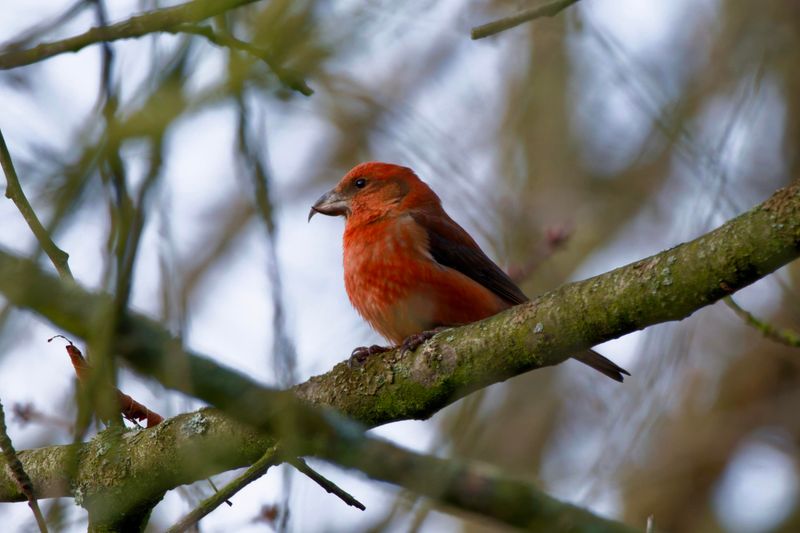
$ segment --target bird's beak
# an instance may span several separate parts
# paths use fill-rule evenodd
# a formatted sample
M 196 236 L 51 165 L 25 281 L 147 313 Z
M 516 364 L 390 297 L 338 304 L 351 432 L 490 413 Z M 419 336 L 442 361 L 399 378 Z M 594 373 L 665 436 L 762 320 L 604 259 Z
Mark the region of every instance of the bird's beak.
M 333 189 L 320 197 L 311 208 L 308 218 L 308 222 L 317 213 L 319 213 L 331 216 L 347 215 L 349 211 L 348 201 Z

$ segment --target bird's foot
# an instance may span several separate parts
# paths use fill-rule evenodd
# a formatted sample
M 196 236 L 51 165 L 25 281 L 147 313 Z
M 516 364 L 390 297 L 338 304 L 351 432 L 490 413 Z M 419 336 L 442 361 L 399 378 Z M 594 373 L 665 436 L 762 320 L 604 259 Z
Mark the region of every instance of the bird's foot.
M 401 343 L 402 353 L 414 351 L 422 344 L 437 334 L 447 329 L 446 327 L 438 327 L 433 329 L 410 335 Z
M 377 345 L 373 345 L 368 347 L 364 346 L 356 348 L 352 351 L 348 364 L 351 368 L 362 366 L 370 356 L 388 351 L 392 348 Z

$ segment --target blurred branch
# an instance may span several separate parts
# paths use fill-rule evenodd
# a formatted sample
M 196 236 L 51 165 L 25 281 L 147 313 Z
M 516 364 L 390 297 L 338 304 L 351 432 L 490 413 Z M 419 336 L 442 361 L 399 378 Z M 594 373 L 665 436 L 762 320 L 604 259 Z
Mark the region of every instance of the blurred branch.
M 168 529 L 166 533 L 180 533 L 189 529 L 214 510 L 246 486 L 264 475 L 270 467 L 274 466 L 278 462 L 277 455 L 277 446 L 272 446 L 254 463 L 242 474 L 227 484 L 208 498 L 201 502 L 198 506 Z
M 278 64 L 269 52 L 233 37 L 216 33 L 209 27 L 196 25 L 204 20 L 256 1 L 257 0 L 194 0 L 172 7 L 152 10 L 111 25 L 100 24 L 81 34 L 61 40 L 42 44 L 23 50 L 8 48 L 0 53 L 0 70 L 10 69 L 35 63 L 68 52 L 77 52 L 88 46 L 100 43 L 105 45 L 116 40 L 136 38 L 157 32 L 178 33 L 187 33 L 202 36 L 217 45 L 244 51 L 264 61 L 285 86 L 308 96 L 314 93 L 301 77 Z
M 5 196 L 14 202 L 42 248 L 48 256 L 62 278 L 69 280 L 73 279 L 68 263 L 68 254 L 62 250 L 55 244 L 37 216 L 23 191 L 1 130 L 0 132 L 0 163 L 6 176 L 7 184 Z
M 109 256 L 116 258 L 116 272 L 117 286 L 114 291 L 116 304 L 113 308 L 103 311 L 105 327 L 99 328 L 91 338 L 87 339 L 87 353 L 91 355 L 94 368 L 91 372 L 84 372 L 84 379 L 78 393 L 78 408 L 73 439 L 74 444 L 83 441 L 95 414 L 107 424 L 123 425 L 117 405 L 122 391 L 114 391 L 117 380 L 116 361 L 109 349 L 119 313 L 127 309 L 127 293 L 121 294 L 119 287 L 125 283 L 120 270 L 128 235 L 126 231 L 132 218 L 133 204 L 128 191 L 126 167 L 120 155 L 122 139 L 113 134 L 117 126 L 118 94 L 113 81 L 115 54 L 110 43 L 104 41 L 100 44 L 101 52 L 100 85 L 97 104 L 104 121 L 104 132 L 98 156 L 98 169 L 104 183 L 110 184 L 114 192 L 114 201 L 109 201 L 110 230 L 107 243 Z M 93 4 L 97 23 L 101 29 L 109 26 L 104 0 L 87 0 Z M 74 366 L 79 359 L 74 358 L 75 352 L 81 360 L 83 355 L 70 343 L 67 349 Z M 107 263 L 106 275 L 113 272 Z M 94 522 L 90 515 L 89 522 Z
M 220 201 L 214 217 L 215 223 L 210 226 L 208 234 L 201 234 L 202 240 L 205 244 L 197 249 L 190 257 L 191 263 L 187 261 L 179 266 L 183 274 L 178 291 L 182 316 L 186 316 L 193 296 L 214 267 L 216 267 L 235 250 L 245 228 L 253 218 L 254 210 L 251 203 L 243 201 L 237 197 L 223 197 Z
M 730 308 L 747 324 L 761 332 L 763 336 L 787 346 L 796 348 L 800 347 L 800 335 L 789 329 L 782 329 L 774 326 L 765 321 L 758 318 L 738 305 L 730 296 L 723 300 L 729 308 Z
M 68 52 L 76 52 L 88 46 L 100 43 L 139 37 L 152 33 L 169 31 L 178 24 L 196 23 L 238 7 L 251 3 L 257 0 L 193 0 L 176 6 L 149 11 L 120 22 L 107 26 L 93 27 L 84 33 L 58 41 L 40 44 L 34 47 L 22 50 L 10 50 L 0 53 L 0 70 L 10 69 L 31 64 Z
M 94 27 L 81 34 L 61 40 L 40 44 L 31 48 L 20 50 L 10 50 L 0 53 L 0 70 L 10 69 L 31 64 L 68 52 L 76 52 L 88 46 L 99 43 L 139 37 L 152 33 L 167 31 L 177 24 L 196 23 L 232 9 L 251 3 L 257 0 L 194 0 L 176 6 L 149 11 L 112 25 Z
M 187 530 L 197 523 L 203 518 L 225 502 L 234 495 L 246 486 L 264 475 L 269 468 L 279 463 L 281 459 L 278 456 L 278 446 L 272 446 L 254 463 L 241 475 L 236 478 L 202 502 L 195 508 L 172 526 L 166 533 L 179 533 Z M 296 458 L 288 461 L 289 463 L 321 486 L 328 492 L 336 495 L 349 505 L 365 510 L 364 506 L 350 495 L 309 467 L 304 460 Z
M 202 36 L 215 45 L 245 52 L 264 62 L 281 82 L 289 88 L 306 96 L 310 96 L 315 92 L 308 85 L 304 79 L 296 73 L 281 66 L 275 59 L 270 51 L 238 39 L 229 34 L 215 32 L 210 26 L 189 24 L 181 24 L 165 31 L 172 33 L 182 33 Z
M 288 459 L 288 463 L 295 467 L 299 471 L 307 476 L 330 494 L 337 496 L 348 505 L 357 508 L 362 511 L 366 509 L 364 505 L 354 497 L 320 474 L 314 470 L 301 458 Z
M 500 19 L 478 26 L 472 28 L 471 33 L 471 39 L 476 40 L 491 36 L 529 21 L 544 17 L 553 17 L 568 7 L 580 0 L 556 0 L 549 3 L 525 10 L 514 15 Z
M 291 441 L 293 450 L 309 452 L 346 467 L 358 468 L 374 479 L 401 485 L 446 504 L 533 531 L 560 531 L 629 532 L 634 531 L 623 524 L 601 518 L 575 506 L 557 501 L 543 493 L 527 481 L 510 477 L 484 464 L 462 462 L 423 455 L 366 435 L 361 427 L 333 413 L 310 408 L 286 393 L 263 389 L 264 397 L 279 401 L 282 409 L 290 409 L 294 420 L 302 422 L 303 436 L 286 434 L 283 442 Z M 172 486 L 192 481 L 218 470 L 235 468 L 254 460 L 275 444 L 275 440 L 236 422 L 218 410 L 205 409 L 198 412 L 179 415 L 150 430 L 130 432 L 114 441 L 115 453 L 126 461 L 109 461 L 103 457 L 114 432 L 109 429 L 82 446 L 79 453 L 82 459 L 71 489 L 64 483 L 55 492 L 49 483 L 53 477 L 63 476 L 62 464 L 67 446 L 55 446 L 20 452 L 21 459 L 34 474 L 36 492 L 44 497 L 73 496 L 83 505 L 92 505 L 106 513 L 126 512 L 123 506 L 156 496 Z M 263 403 L 248 413 L 236 412 L 237 418 L 271 420 L 271 428 L 291 431 L 280 421 L 285 413 L 274 409 L 274 403 Z M 0 501 L 20 500 L 19 490 L 9 484 L 4 469 L 0 469 Z M 265 419 L 260 413 L 269 413 Z
M 18 34 L 12 41 L 8 41 L 3 44 L 3 48 L 8 49 L 20 49 L 25 47 L 42 36 L 63 26 L 72 20 L 84 10 L 88 5 L 87 0 L 74 0 L 73 3 L 57 15 L 48 20 Z
M 16 482 L 18 489 L 24 496 L 33 513 L 41 533 L 47 533 L 48 529 L 46 523 L 39 507 L 31 480 L 24 468 L 17 455 L 7 431 L 5 420 L 5 415 L 2 403 L 0 401 L 0 449 L 11 478 Z
M 267 163 L 265 134 L 262 130 L 258 136 L 259 141 L 251 142 L 249 133 L 252 116 L 252 123 L 259 123 L 263 125 L 265 121 L 258 119 L 255 111 L 248 106 L 244 92 L 240 92 L 236 96 L 238 117 L 236 142 L 241 170 L 252 183 L 257 212 L 266 230 L 267 262 L 267 274 L 271 289 L 272 303 L 272 319 L 273 331 L 272 354 L 273 370 L 281 387 L 287 387 L 297 383 L 297 356 L 293 341 L 286 332 L 285 315 L 282 292 L 282 282 L 277 253 L 277 229 L 275 219 L 275 212 L 271 189 L 272 180 Z M 288 494 L 290 487 L 283 487 Z

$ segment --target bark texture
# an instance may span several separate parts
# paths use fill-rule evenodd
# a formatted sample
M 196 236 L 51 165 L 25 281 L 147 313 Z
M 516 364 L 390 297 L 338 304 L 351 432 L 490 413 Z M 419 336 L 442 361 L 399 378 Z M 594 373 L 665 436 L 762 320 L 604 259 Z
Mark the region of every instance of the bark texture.
M 530 370 L 560 363 L 579 350 L 657 323 L 682 319 L 699 309 L 760 279 L 800 255 L 800 184 L 795 182 L 760 205 L 700 238 L 596 277 L 566 285 L 484 321 L 441 333 L 412 353 L 389 352 L 373 358 L 363 367 L 351 368 L 345 363 L 292 389 L 294 394 L 266 389 L 246 377 L 182 348 L 180 343 L 149 318 L 132 314 L 121 321 L 114 348 L 134 369 L 154 377 L 168 387 L 199 397 L 226 412 L 206 411 L 181 415 L 150 430 L 103 433 L 88 443 L 19 452 L 39 497 L 70 495 L 91 505 L 107 506 L 109 498 L 151 502 L 170 488 L 255 461 L 279 436 L 290 450 L 316 454 L 342 466 L 362 468 L 368 475 L 425 491 L 428 485 L 406 480 L 405 472 L 430 459 L 409 453 L 415 466 L 398 461 L 402 468 L 392 470 L 388 461 L 374 460 L 395 452 L 388 443 L 365 441 L 357 425 L 345 424 L 333 413 L 308 408 L 313 404 L 330 407 L 369 427 L 397 420 L 426 417 L 472 391 Z M 101 319 L 110 299 L 48 275 L 33 263 L 0 250 L 0 292 L 17 307 L 30 309 L 72 335 L 86 338 Z M 4 467 L 0 469 L 0 501 L 14 501 L 24 498 Z M 72 480 L 66 478 L 71 454 L 78 454 L 78 468 Z M 460 497 L 448 496 L 447 487 L 438 492 L 442 501 L 458 504 Z

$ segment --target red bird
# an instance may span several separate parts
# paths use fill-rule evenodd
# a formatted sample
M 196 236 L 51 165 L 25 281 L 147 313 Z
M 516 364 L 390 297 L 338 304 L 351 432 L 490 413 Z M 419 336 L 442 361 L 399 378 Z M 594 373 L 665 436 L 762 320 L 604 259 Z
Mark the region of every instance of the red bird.
M 392 342 L 413 349 L 441 328 L 463 325 L 486 318 L 528 299 L 503 270 L 490 260 L 470 235 L 445 212 L 437 195 L 409 168 L 387 163 L 370 162 L 360 164 L 348 172 L 332 190 L 322 196 L 311 208 L 309 219 L 316 213 L 346 216 L 344 239 L 344 272 L 346 289 L 352 305 L 372 327 Z M 620 382 L 628 372 L 594 351 L 587 351 L 573 357 Z M 374 346 L 354 350 L 354 357 L 363 361 L 364 356 L 387 349 Z

